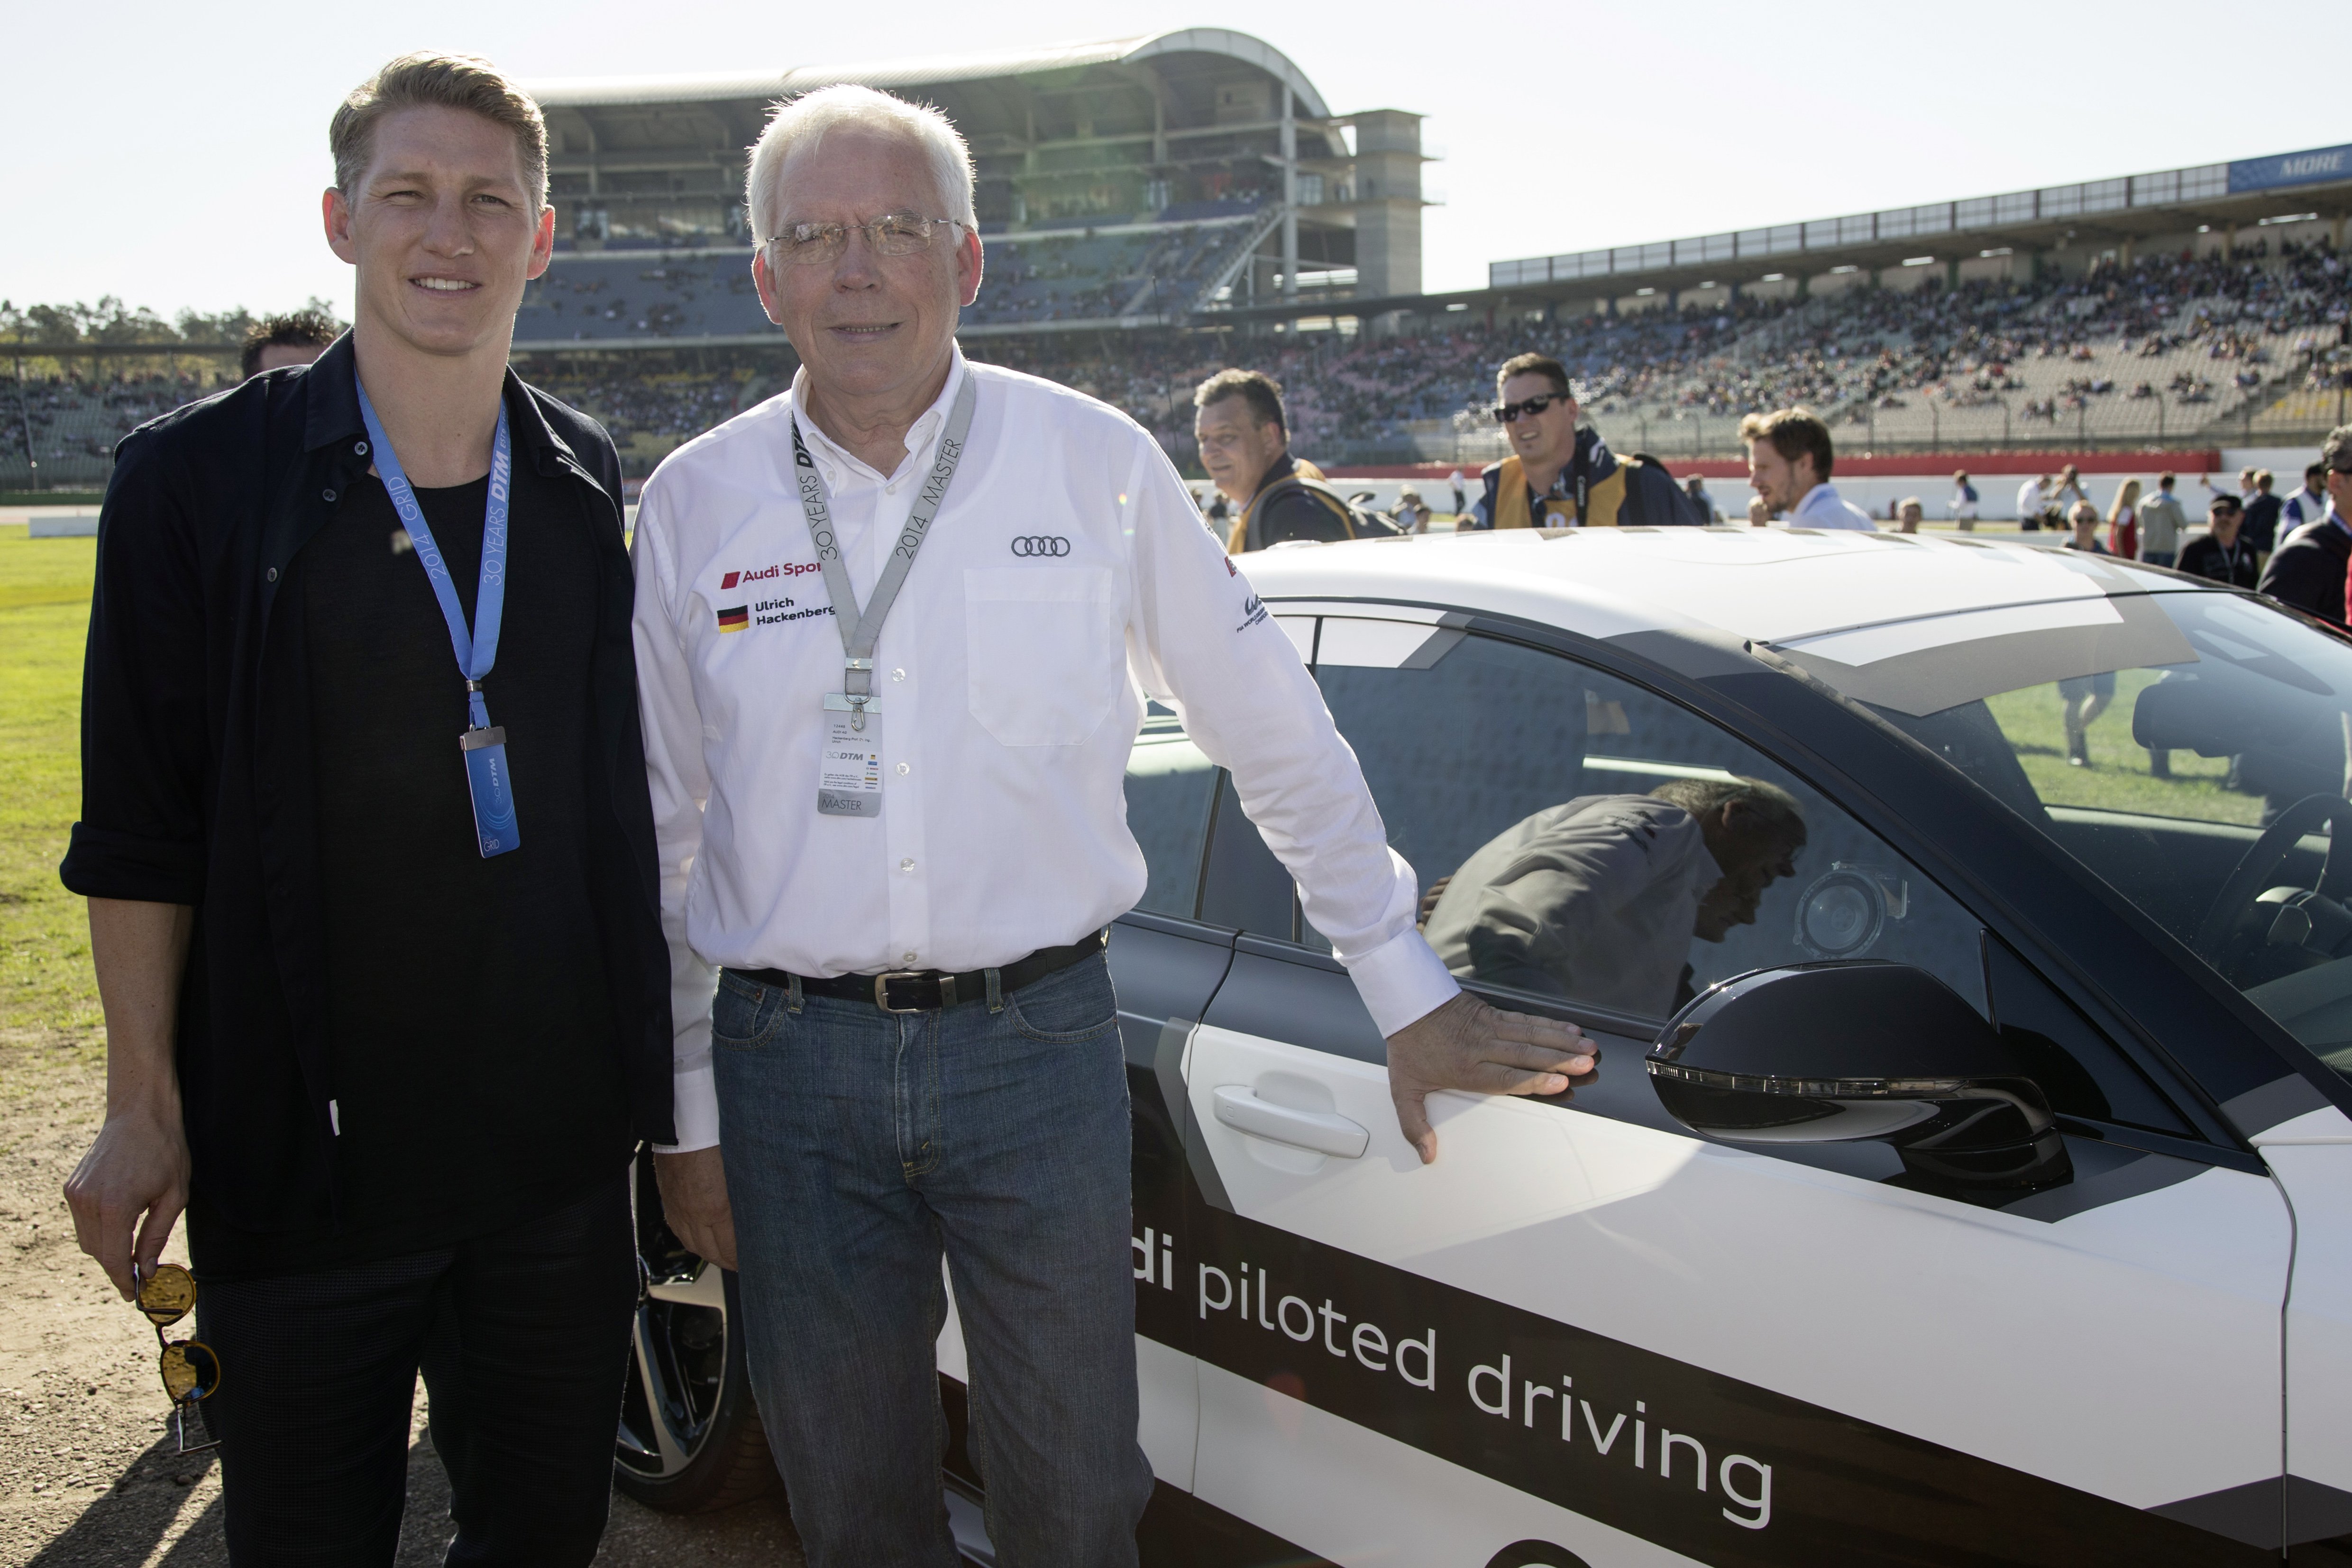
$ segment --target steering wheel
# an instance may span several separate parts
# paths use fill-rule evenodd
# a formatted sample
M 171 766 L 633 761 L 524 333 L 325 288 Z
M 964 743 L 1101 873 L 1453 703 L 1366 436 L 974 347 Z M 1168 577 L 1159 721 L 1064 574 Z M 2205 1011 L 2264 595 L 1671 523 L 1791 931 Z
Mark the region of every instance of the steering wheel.
M 2332 829 L 2316 890 L 2330 898 L 2341 900 L 2352 887 L 2352 875 L 2339 872 L 2334 850 L 2352 840 L 2352 803 L 2338 795 L 2315 793 L 2287 807 L 2247 850 L 2216 896 L 2200 925 L 2192 948 L 2218 968 L 2221 951 L 2239 918 L 2260 892 L 2267 889 L 2283 862 L 2300 839 L 2325 821 Z

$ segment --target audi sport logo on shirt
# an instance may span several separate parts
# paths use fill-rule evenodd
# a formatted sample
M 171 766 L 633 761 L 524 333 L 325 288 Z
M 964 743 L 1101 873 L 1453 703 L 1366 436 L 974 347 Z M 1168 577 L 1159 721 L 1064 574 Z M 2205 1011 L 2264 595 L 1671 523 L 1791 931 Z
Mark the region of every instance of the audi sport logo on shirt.
M 1067 538 L 1059 536 L 1022 536 L 1011 540 L 1011 551 L 1017 558 L 1057 558 L 1068 556 L 1071 543 Z
M 731 590 L 741 584 L 790 577 L 818 571 L 820 566 L 814 563 L 774 563 L 760 569 L 744 571 L 730 571 L 725 574 L 719 585 L 721 591 Z

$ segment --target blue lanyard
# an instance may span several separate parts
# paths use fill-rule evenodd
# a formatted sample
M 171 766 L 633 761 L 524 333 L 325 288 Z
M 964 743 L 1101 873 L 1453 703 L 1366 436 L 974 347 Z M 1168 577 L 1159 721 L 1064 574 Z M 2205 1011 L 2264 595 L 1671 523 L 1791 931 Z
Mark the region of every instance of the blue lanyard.
M 511 467 L 508 414 L 501 395 L 489 479 L 474 629 L 469 634 L 451 577 L 421 508 L 362 386 L 359 387 L 359 399 L 376 467 L 419 561 L 424 565 L 446 620 L 460 672 L 467 681 L 470 725 L 484 730 L 490 725 L 479 684 L 494 665 L 502 616 Z

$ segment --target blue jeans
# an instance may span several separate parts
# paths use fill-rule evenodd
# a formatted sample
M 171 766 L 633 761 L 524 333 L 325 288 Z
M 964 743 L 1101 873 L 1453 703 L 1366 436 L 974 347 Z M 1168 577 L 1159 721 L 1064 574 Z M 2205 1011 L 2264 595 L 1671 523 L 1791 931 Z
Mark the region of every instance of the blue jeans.
M 2166 568 L 2174 568 L 2177 563 L 2177 552 L 2169 551 L 2156 551 L 2150 550 L 2143 552 L 2140 559 L 2145 563 Z
M 978 999 L 940 1011 L 889 1016 L 870 1004 L 809 995 L 796 1016 L 784 990 L 724 973 L 714 1005 L 714 1054 L 725 1169 L 737 1234 L 751 1380 L 811 1568 L 951 1568 L 958 1562 L 940 1496 L 945 1424 L 938 1395 L 934 1346 L 946 1317 L 941 1257 L 951 1278 L 970 1366 L 971 1449 L 985 1480 L 987 1530 L 1005 1568 L 1118 1568 L 1136 1563 L 1135 1531 L 1153 1483 L 1139 1444 L 1130 1247 L 1129 1109 L 1108 963 L 1100 954 L 1004 996 L 999 1012 Z

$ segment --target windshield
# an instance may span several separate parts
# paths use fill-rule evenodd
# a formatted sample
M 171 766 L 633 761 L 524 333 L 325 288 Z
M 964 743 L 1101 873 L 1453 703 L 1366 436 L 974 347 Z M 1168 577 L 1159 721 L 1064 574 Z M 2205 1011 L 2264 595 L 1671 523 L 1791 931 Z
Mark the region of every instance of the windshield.
M 2352 854 L 2326 865 L 2333 827 L 2352 828 L 2346 763 L 2352 729 L 2352 647 L 2255 599 L 2191 590 L 2005 606 L 1790 640 L 1780 651 L 1831 685 L 1871 707 L 2017 809 L 2196 952 L 2337 1071 L 2352 1076 Z

